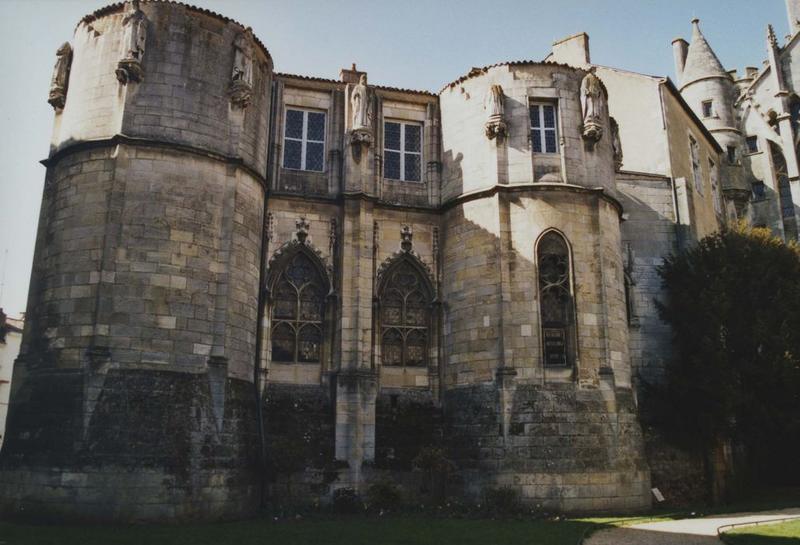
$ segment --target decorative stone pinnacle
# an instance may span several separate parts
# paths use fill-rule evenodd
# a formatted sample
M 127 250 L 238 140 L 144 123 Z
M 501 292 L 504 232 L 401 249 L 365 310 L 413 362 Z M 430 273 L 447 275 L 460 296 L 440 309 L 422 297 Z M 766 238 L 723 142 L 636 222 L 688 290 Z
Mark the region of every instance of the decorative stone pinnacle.
M 309 230 L 309 224 L 305 217 L 301 217 L 296 220 L 296 235 L 297 239 L 300 243 L 305 244 L 308 236 Z
M 413 234 L 412 230 L 409 225 L 404 225 L 401 229 L 401 246 L 402 250 L 406 252 L 410 252 L 412 248 L 412 244 Z
M 775 34 L 774 29 L 771 24 L 768 24 L 767 29 L 767 36 L 769 45 L 774 48 L 777 47 L 777 39 Z

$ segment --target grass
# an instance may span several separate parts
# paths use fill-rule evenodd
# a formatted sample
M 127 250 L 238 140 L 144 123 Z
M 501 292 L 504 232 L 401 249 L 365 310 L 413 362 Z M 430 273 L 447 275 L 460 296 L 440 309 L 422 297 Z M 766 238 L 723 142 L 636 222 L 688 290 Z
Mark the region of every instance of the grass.
M 586 530 L 592 527 L 592 523 L 572 520 L 472 520 L 411 517 L 371 518 L 354 516 L 336 519 L 318 519 L 295 522 L 274 522 L 264 519 L 218 524 L 170 526 L 40 526 L 0 523 L 0 544 L 6 545 L 212 545 L 234 544 L 239 545 L 345 545 L 483 545 L 492 544 L 515 545 L 575 545 Z
M 796 545 L 800 544 L 800 520 L 796 520 L 788 522 L 747 527 L 725 533 L 723 536 L 725 542 L 732 545 Z

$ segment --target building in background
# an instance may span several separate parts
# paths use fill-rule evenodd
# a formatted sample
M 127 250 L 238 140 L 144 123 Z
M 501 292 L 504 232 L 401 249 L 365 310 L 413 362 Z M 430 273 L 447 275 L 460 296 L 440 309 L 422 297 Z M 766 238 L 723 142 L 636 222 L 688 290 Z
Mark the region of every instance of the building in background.
M 5 428 L 14 362 L 19 353 L 21 343 L 24 319 L 9 318 L 0 307 L 0 447 L 2 447 L 3 440 L 5 433 Z
M 743 82 L 726 73 L 695 24 L 692 43 L 674 42 L 679 82 L 592 63 L 586 33 L 559 40 L 545 61 L 509 61 L 473 69 L 436 93 L 375 85 L 354 65 L 333 79 L 274 72 L 270 53 L 246 26 L 206 10 L 175 3 L 134 1 L 110 5 L 82 19 L 72 41 L 59 48 L 49 96 L 55 115 L 22 349 L 17 361 L 6 445 L 0 453 L 0 508 L 9 512 L 35 509 L 45 517 L 139 520 L 212 519 L 250 515 L 266 500 L 278 503 L 330 501 L 341 488 L 364 494 L 371 484 L 389 478 L 421 497 L 439 489 L 475 500 L 494 487 L 512 487 L 530 506 L 563 511 L 631 511 L 649 508 L 651 483 L 672 497 L 693 495 L 706 476 L 701 461 L 666 445 L 639 422 L 640 385 L 659 380 L 670 355 L 670 331 L 659 321 L 653 300 L 661 295 L 657 269 L 664 257 L 737 220 L 765 225 L 788 239 L 796 237 L 797 173 L 792 62 L 796 32 L 782 48 L 770 34 L 770 65 Z M 454 469 L 429 483 L 419 464 Z

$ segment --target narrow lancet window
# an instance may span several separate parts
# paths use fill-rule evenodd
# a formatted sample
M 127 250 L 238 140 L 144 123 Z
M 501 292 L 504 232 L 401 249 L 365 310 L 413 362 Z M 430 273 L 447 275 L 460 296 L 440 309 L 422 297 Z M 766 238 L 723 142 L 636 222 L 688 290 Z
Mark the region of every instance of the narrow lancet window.
M 563 236 L 553 230 L 543 235 L 538 244 L 537 251 L 543 354 L 545 366 L 569 366 L 573 364 L 574 356 L 574 308 L 571 277 L 571 266 L 568 246 Z

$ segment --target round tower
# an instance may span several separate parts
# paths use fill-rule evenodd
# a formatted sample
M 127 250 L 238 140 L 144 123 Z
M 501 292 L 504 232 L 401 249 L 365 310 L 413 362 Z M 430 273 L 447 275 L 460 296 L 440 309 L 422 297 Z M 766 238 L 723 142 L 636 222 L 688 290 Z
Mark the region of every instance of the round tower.
M 443 402 L 449 446 L 467 495 L 479 498 L 486 488 L 501 486 L 515 489 L 527 504 L 560 511 L 641 510 L 650 506 L 650 481 L 631 385 L 620 227 L 622 208 L 616 199 L 614 133 L 608 113 L 606 88 L 594 73 L 553 63 L 512 62 L 475 70 L 444 88 L 440 94 L 445 199 L 442 263 L 448 279 L 442 286 L 442 299 L 447 302 L 444 348 L 448 363 L 443 374 Z
M 691 43 L 687 48 L 682 38 L 672 41 L 680 93 L 698 117 L 713 135 L 726 155 L 725 160 L 720 167 L 723 191 L 728 199 L 735 203 L 737 210 L 742 211 L 749 197 L 750 191 L 744 185 L 740 161 L 742 138 L 735 114 L 734 104 L 738 94 L 736 83 L 730 73 L 726 71 L 700 30 L 699 19 L 692 19 L 693 26 Z
M 259 499 L 258 440 L 254 370 L 272 61 L 265 47 L 242 25 L 212 12 L 180 4 L 132 0 L 96 11 L 78 23 L 71 46 L 60 48 L 49 99 L 55 110 L 55 125 L 40 215 L 23 344 L 15 369 L 6 437 L 0 460 L 0 508 L 7 513 L 40 517 L 124 521 L 240 517 L 257 509 Z

